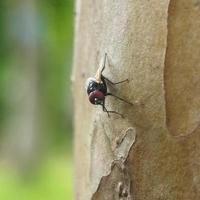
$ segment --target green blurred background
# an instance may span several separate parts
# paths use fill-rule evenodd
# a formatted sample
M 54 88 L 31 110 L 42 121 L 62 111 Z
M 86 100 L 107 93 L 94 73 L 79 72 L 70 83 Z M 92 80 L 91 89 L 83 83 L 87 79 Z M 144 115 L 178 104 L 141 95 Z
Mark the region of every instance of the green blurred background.
M 73 34 L 73 18 L 74 0 L 1 0 L 0 3 L 0 200 L 69 200 L 73 199 L 73 173 L 72 138 L 72 112 L 70 82 L 71 66 L 72 62 Z

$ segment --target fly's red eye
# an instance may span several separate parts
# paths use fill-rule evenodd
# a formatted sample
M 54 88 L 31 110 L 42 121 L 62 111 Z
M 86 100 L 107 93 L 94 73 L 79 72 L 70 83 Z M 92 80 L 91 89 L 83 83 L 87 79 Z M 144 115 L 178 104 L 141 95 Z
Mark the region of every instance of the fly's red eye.
M 100 91 L 96 90 L 92 92 L 89 94 L 89 101 L 93 104 L 103 104 L 103 103 L 105 99 L 105 95 Z

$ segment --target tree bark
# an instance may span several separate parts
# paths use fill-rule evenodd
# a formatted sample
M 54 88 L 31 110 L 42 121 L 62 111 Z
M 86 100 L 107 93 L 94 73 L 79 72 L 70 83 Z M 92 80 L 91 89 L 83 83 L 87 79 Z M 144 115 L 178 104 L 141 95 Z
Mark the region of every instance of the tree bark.
M 77 0 L 76 9 L 76 29 L 74 67 L 72 78 L 73 84 L 75 111 L 75 140 L 76 174 L 76 200 L 109 200 L 128 199 L 145 200 L 149 199 L 186 200 L 190 199 L 195 200 L 200 199 L 200 91 L 200 2 L 196 0 L 173 0 L 155 1 L 137 0 L 133 1 L 127 0 L 96 1 L 92 0 Z M 109 118 L 100 108 L 89 103 L 84 86 L 87 77 L 93 76 L 101 63 L 105 52 L 109 55 L 104 74 L 111 80 L 118 81 L 128 78 L 130 83 L 125 83 L 109 89 L 114 93 L 133 103 L 133 107 L 110 97 L 106 97 L 106 105 L 108 109 L 117 111 L 124 114 L 124 119 L 114 114 Z

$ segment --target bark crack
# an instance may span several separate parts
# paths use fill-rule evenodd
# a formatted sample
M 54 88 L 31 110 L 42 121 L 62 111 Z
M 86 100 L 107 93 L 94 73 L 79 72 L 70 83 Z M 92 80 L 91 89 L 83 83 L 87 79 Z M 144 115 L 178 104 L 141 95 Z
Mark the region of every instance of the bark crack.
M 167 105 L 166 105 L 167 103 L 166 100 L 167 102 L 166 98 L 167 100 L 166 95 L 166 82 L 165 84 L 166 78 L 166 64 L 167 66 L 166 62 L 167 58 L 165 57 L 167 57 L 168 45 L 169 29 L 169 9 L 171 1 L 172 0 L 169 0 L 167 10 L 167 15 L 166 28 L 167 32 L 166 41 L 166 46 L 165 51 L 164 62 L 163 77 L 163 86 L 164 98 L 165 114 L 165 123 L 167 128 Z

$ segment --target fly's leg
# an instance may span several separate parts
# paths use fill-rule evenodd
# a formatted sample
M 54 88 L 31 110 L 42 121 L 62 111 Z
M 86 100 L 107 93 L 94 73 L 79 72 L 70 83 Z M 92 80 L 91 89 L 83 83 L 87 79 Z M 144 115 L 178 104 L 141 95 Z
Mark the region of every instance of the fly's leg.
M 125 82 L 129 82 L 129 80 L 127 79 L 117 82 L 113 82 L 104 76 L 102 74 L 102 79 L 106 80 L 107 82 L 113 85 L 115 85 L 120 84 Z
M 119 115 L 123 118 L 123 115 L 115 111 L 108 111 L 105 106 L 105 104 L 103 104 L 102 106 L 104 113 L 105 111 L 108 115 L 108 117 L 110 117 L 110 113 L 113 113 Z
M 101 78 L 106 80 L 108 82 L 113 85 L 116 85 L 122 83 L 130 81 L 127 79 L 117 82 L 113 82 L 104 76 L 102 74 L 103 70 L 104 71 L 107 59 L 107 53 L 105 53 L 104 57 L 104 61 L 103 66 L 101 70 Z
M 111 93 L 107 93 L 106 96 L 112 96 L 130 105 L 134 105 L 130 102 L 129 102 L 122 98 L 115 95 Z

